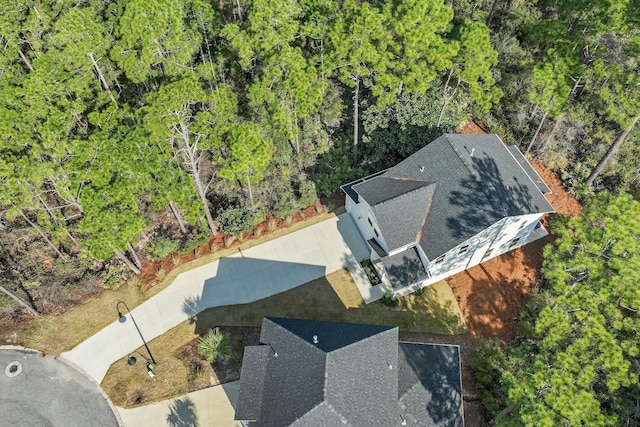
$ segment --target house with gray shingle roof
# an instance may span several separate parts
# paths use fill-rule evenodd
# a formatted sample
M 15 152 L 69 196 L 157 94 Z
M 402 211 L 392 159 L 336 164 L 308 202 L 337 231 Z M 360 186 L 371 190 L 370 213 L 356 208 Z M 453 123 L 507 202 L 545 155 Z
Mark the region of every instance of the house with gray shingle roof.
M 555 211 L 544 195 L 552 192 L 515 145 L 508 147 L 494 134 L 471 135 L 444 134 L 394 167 L 342 186 L 346 199 L 346 208 L 371 249 L 371 260 L 382 281 L 381 286 L 399 296 L 407 294 L 543 237 L 547 234 L 541 223 L 542 215 Z
M 398 342 L 398 327 L 277 318 L 264 318 L 260 338 L 262 345 L 245 347 L 235 419 L 249 426 L 368 427 L 374 426 L 387 427 L 406 425 L 412 426 L 449 427 L 463 426 L 462 391 L 459 346 Z

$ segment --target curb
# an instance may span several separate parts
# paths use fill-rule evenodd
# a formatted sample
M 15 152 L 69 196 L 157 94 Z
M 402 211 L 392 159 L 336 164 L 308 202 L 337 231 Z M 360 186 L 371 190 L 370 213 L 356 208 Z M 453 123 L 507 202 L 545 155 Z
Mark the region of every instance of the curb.
M 12 350 L 35 354 L 39 354 L 45 357 L 51 357 L 59 361 L 74 370 L 78 372 L 85 377 L 92 383 L 97 386 L 100 393 L 106 401 L 120 427 L 125 427 L 125 426 L 117 409 L 108 396 L 94 378 L 89 375 L 86 371 L 74 363 L 60 356 L 56 356 L 44 353 L 38 350 L 14 345 L 0 345 L 0 350 Z

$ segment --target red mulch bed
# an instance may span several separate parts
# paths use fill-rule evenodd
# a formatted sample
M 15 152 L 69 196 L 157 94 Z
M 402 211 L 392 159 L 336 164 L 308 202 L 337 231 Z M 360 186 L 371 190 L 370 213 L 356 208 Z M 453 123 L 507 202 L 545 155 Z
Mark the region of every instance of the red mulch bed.
M 197 257 L 210 254 L 212 247 L 222 249 L 230 248 L 238 245 L 243 242 L 255 239 L 256 235 L 261 237 L 280 229 L 286 228 L 294 224 L 318 215 L 324 211 L 323 205 L 318 199 L 315 204 L 299 211 L 289 215 L 284 219 L 279 219 L 269 213 L 264 221 L 257 225 L 253 231 L 246 232 L 242 232 L 242 238 L 237 238 L 229 240 L 229 234 L 220 232 L 216 236 L 211 236 L 207 242 L 192 252 L 185 254 L 171 254 L 159 261 L 148 262 L 142 266 L 140 277 L 146 287 L 151 287 L 158 283 L 157 273 L 160 269 L 164 270 L 165 274 L 176 268 L 176 263 L 174 263 L 174 257 L 180 257 L 179 265 L 189 262 Z

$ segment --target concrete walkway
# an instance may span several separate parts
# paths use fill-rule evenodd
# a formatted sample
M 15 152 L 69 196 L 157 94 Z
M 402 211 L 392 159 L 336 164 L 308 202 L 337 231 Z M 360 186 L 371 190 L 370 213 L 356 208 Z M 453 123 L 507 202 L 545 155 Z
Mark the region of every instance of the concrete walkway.
M 369 256 L 369 251 L 348 214 L 344 214 L 324 221 L 181 274 L 165 289 L 136 308 L 121 323 L 117 320 L 71 350 L 60 355 L 84 370 L 100 384 L 111 364 L 140 347 L 143 343 L 137 328 L 148 342 L 206 308 L 226 305 L 247 303 L 286 291 L 345 267 L 352 271 L 365 300 L 375 299 L 376 295 L 369 295 L 371 287 L 364 283 L 358 261 Z M 136 324 L 131 321 L 132 314 Z
M 236 427 L 241 427 L 241 423 L 233 420 L 235 413 L 234 409 L 237 399 L 239 388 L 239 380 L 219 386 L 212 387 L 187 394 L 180 397 L 132 409 L 117 408 L 125 426 L 129 427 L 168 426 L 195 426 Z

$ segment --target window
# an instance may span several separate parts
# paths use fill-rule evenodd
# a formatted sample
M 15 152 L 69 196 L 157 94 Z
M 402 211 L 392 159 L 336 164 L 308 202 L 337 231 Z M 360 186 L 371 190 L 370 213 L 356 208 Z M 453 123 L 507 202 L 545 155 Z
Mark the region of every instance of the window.
M 518 231 L 519 230 L 522 230 L 527 224 L 526 220 L 525 222 L 524 220 L 519 227 Z
M 465 245 L 461 247 L 459 251 L 459 254 L 463 254 L 467 252 L 469 248 L 469 245 Z
M 372 221 L 370 217 L 366 218 L 368 219 L 368 222 L 371 227 L 373 227 L 373 225 Z
M 509 248 L 512 248 L 519 244 L 520 238 L 516 238 L 512 240 L 509 246 Z
M 378 230 L 374 228 L 374 232 L 376 236 L 376 237 L 380 237 L 379 236 Z
M 440 256 L 434 260 L 434 263 L 437 264 L 442 263 L 444 261 L 445 257 L 445 255 L 442 255 Z
M 485 253 L 483 257 L 483 259 L 486 258 L 490 257 L 493 251 L 493 248 L 489 248 Z

